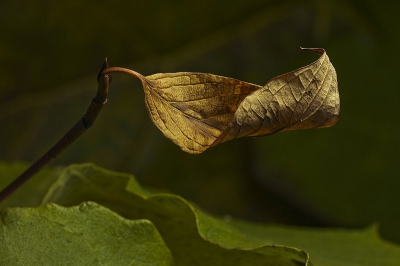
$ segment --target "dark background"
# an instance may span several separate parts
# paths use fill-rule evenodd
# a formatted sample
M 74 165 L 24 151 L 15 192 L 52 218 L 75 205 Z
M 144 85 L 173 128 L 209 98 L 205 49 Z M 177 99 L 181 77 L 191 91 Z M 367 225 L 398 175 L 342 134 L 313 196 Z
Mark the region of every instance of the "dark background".
M 334 128 L 283 133 L 261 138 L 245 138 L 227 142 L 198 155 L 186 154 L 162 135 L 151 122 L 144 105 L 144 95 L 139 81 L 120 74 L 114 74 L 108 103 L 99 116 L 94 126 L 51 164 L 58 165 L 86 162 L 93 162 L 105 168 L 134 174 L 141 184 L 165 189 L 191 200 L 209 212 L 255 221 L 312 226 L 363 227 L 378 222 L 384 238 L 400 243 L 399 115 L 400 86 L 399 77 L 399 18 L 400 2 L 328 0 L 300 1 L 272 1 L 258 0 L 236 1 L 93 1 L 48 1 L 39 2 L 15 1 L 2 1 L 0 5 L 0 161 L 34 161 L 61 137 L 83 114 L 97 90 L 96 76 L 104 58 L 108 57 L 110 65 L 131 68 L 145 75 L 161 72 L 194 71 L 223 75 L 262 85 L 275 76 L 295 69 L 318 59 L 317 55 L 301 51 L 299 47 L 324 47 L 337 71 L 342 108 L 339 122 Z

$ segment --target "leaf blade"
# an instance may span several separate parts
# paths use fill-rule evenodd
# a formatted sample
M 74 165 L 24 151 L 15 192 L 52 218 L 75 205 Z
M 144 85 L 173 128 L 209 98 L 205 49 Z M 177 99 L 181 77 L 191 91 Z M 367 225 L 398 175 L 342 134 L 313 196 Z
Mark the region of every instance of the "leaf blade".
M 178 145 L 185 151 L 191 153 L 200 153 L 210 147 L 229 123 L 238 105 L 247 95 L 256 90 L 262 88 L 260 86 L 225 77 L 210 74 L 185 72 L 179 72 L 177 73 L 157 74 L 143 78 L 142 82 L 144 89 L 146 106 L 153 122 L 164 134 L 168 138 Z
M 170 139 L 184 151 L 194 154 L 202 153 L 209 148 L 231 139 L 248 136 L 261 136 L 273 134 L 282 131 L 327 127 L 333 126 L 337 122 L 340 110 L 340 102 L 337 81 L 336 72 L 324 49 L 318 48 L 301 48 L 320 54 L 319 59 L 312 63 L 297 70 L 276 77 L 271 80 L 263 87 L 231 78 L 202 73 L 188 72 L 157 74 L 145 77 L 140 75 L 145 93 L 146 106 L 153 122 L 166 137 Z
M 307 258 L 306 253 L 296 248 L 288 247 L 266 247 L 256 252 L 252 252 L 252 248 L 258 248 L 264 244 L 263 240 L 255 239 L 227 224 L 206 214 L 179 196 L 167 193 L 151 193 L 143 189 L 131 175 L 109 171 L 91 164 L 83 164 L 81 165 L 72 165 L 66 168 L 59 180 L 45 197 L 44 202 L 53 202 L 67 206 L 72 206 L 88 200 L 95 201 L 129 219 L 144 219 L 152 221 L 157 228 L 171 252 L 176 265 L 250 265 L 276 265 L 295 266 L 297 261 L 306 262 Z M 215 224 L 219 228 L 216 235 L 212 235 L 213 230 L 200 231 L 200 228 L 213 228 Z M 218 235 L 228 238 L 219 240 Z
M 263 136 L 285 131 L 303 129 L 317 128 L 333 126 L 337 122 L 340 109 L 340 103 L 337 82 L 336 72 L 327 55 L 323 49 L 307 49 L 321 54 L 320 58 L 313 63 L 292 72 L 287 73 L 272 79 L 260 90 L 256 91 L 244 99 L 238 108 L 229 127 L 225 131 L 216 142 L 214 146 L 219 143 L 239 137 L 250 136 Z
M 0 265 L 61 265 L 109 265 L 173 265 L 172 256 L 152 223 L 147 220 L 126 220 L 115 213 L 93 202 L 87 202 L 74 207 L 66 208 L 52 203 L 36 208 L 11 208 L 0 211 L 0 228 L 0 248 Z
M 308 263 L 310 258 L 315 265 L 327 265 L 331 266 L 344 265 L 356 265 L 367 260 L 370 265 L 397 265 L 400 258 L 400 246 L 381 240 L 375 227 L 364 229 L 331 229 L 310 228 L 276 225 L 263 225 L 232 219 L 221 219 L 206 213 L 179 196 L 167 193 L 152 193 L 143 189 L 131 175 L 109 171 L 91 164 L 71 165 L 64 171 L 63 182 L 58 182 L 59 189 L 54 189 L 45 200 L 67 205 L 73 205 L 86 200 L 95 200 L 124 216 L 131 219 L 148 219 L 154 223 L 173 254 L 176 265 L 188 265 L 194 260 L 200 265 L 249 265 L 249 259 L 252 265 L 299 265 L 295 262 Z

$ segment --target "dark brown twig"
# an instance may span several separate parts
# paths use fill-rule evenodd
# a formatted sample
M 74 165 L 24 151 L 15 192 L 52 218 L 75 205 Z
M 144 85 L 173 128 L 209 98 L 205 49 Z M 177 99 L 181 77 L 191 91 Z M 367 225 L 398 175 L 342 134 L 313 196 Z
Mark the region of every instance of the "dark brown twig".
M 107 57 L 104 61 L 97 78 L 98 86 L 98 90 L 96 96 L 94 97 L 85 114 L 57 143 L 38 160 L 33 164 L 24 172 L 5 188 L 0 193 L 0 202 L 7 198 L 21 186 L 31 178 L 53 159 L 57 157 L 62 152 L 80 136 L 85 131 L 92 126 L 97 116 L 104 105 L 106 104 L 109 87 L 111 80 L 111 74 L 103 73 L 104 70 L 108 68 Z

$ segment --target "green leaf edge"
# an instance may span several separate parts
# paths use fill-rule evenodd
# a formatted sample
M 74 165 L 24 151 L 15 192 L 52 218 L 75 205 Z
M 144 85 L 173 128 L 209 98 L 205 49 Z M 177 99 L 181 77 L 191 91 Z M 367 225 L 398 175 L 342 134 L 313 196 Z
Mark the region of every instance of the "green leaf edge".
M 190 210 L 190 215 L 193 215 L 199 236 L 206 241 L 227 250 L 240 250 L 257 253 L 265 255 L 278 255 L 282 256 L 283 251 L 285 254 L 285 259 L 290 259 L 304 263 L 308 266 L 312 265 L 309 254 L 305 251 L 295 247 L 283 245 L 265 244 L 265 239 L 255 239 L 253 235 L 248 235 L 242 232 L 234 225 L 206 213 L 183 198 L 181 196 L 167 193 L 153 193 L 141 186 L 131 174 L 117 172 L 103 168 L 92 163 L 85 163 L 81 164 L 73 164 L 65 167 L 60 176 L 69 171 L 75 171 L 80 168 L 91 168 L 96 171 L 114 176 L 116 178 L 125 178 L 127 181 L 124 189 L 129 193 L 142 199 L 149 202 L 156 202 L 160 200 L 167 199 L 172 202 L 183 205 Z M 213 224 L 212 230 L 215 235 L 216 231 L 218 236 L 222 234 L 231 240 L 234 233 L 233 238 L 238 238 L 234 241 L 236 245 L 229 244 L 223 237 L 213 237 L 209 234 L 207 234 L 208 230 L 202 225 Z M 42 201 L 42 204 L 48 202 L 48 198 L 57 188 L 57 184 L 48 190 L 49 191 Z M 181 209 L 178 208 L 174 210 L 170 208 L 167 212 L 170 216 L 172 211 L 177 211 L 181 215 L 187 216 L 187 213 L 182 213 Z M 240 246 L 240 243 L 255 243 L 245 248 Z

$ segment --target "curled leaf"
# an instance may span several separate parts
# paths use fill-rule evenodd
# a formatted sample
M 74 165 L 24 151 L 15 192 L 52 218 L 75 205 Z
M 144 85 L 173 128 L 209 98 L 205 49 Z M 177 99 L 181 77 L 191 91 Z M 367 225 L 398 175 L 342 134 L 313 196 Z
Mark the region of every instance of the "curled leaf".
M 163 133 L 167 137 L 187 152 L 195 154 L 204 152 L 208 148 L 228 140 L 246 136 L 260 136 L 272 134 L 281 131 L 328 127 L 332 126 L 337 122 L 340 109 L 340 104 L 336 73 L 324 49 L 316 48 L 302 48 L 320 54 L 320 58 L 312 64 L 274 78 L 263 87 L 231 78 L 209 74 L 184 72 L 177 73 L 157 74 L 145 77 L 135 72 L 137 77 L 141 79 L 144 88 L 146 105 L 153 122 Z

